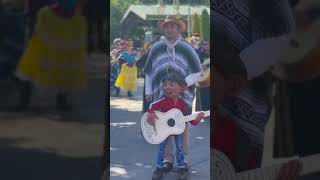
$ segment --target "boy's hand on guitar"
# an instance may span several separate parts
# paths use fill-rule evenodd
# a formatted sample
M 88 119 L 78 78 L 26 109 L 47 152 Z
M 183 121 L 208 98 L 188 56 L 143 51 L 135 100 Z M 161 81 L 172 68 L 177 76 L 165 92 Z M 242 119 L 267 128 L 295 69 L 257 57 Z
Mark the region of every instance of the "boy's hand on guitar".
M 203 113 L 205 112 L 200 112 L 202 113 L 199 113 L 194 121 L 195 122 L 191 124 L 197 125 L 202 119 L 203 119 L 205 114 Z
M 300 174 L 302 170 L 302 163 L 298 160 L 292 160 L 282 166 L 279 173 L 277 178 L 275 179 L 278 180 L 297 180 L 300 175 Z
M 155 112 L 149 112 L 148 114 L 148 118 L 147 122 L 151 125 L 154 126 L 155 124 L 155 120 L 158 119 L 158 118 Z

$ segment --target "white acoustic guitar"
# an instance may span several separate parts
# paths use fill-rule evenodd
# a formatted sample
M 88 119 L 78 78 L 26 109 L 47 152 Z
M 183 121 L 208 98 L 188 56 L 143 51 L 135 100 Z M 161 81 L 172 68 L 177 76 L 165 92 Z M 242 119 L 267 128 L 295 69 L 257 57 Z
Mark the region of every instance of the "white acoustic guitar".
M 217 180 L 266 180 L 266 179 L 270 180 L 274 180 L 276 179 L 282 164 L 278 164 L 262 168 L 236 173 L 231 163 L 227 157 L 221 152 L 217 150 L 213 149 L 211 153 L 213 157 L 211 167 L 211 173 L 212 179 Z M 301 174 L 302 176 L 320 171 L 320 154 L 317 154 L 298 159 L 302 162 L 303 169 Z
M 142 133 L 146 141 L 151 144 L 159 144 L 164 141 L 167 137 L 171 135 L 175 135 L 183 133 L 185 129 L 185 123 L 194 120 L 200 112 L 194 113 L 190 115 L 184 116 L 180 110 L 174 108 L 165 113 L 159 112 L 160 111 L 155 111 L 156 114 L 158 118 L 155 122 L 155 126 L 150 125 L 147 121 L 148 119 L 148 112 L 144 113 L 141 119 L 141 125 Z M 205 111 L 204 113 L 204 117 L 210 116 L 210 111 Z

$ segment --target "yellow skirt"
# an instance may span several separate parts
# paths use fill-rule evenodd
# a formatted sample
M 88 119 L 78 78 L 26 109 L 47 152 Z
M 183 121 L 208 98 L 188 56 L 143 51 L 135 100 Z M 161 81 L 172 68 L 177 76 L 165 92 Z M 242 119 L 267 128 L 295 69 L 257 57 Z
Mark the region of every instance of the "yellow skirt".
M 29 45 L 21 59 L 18 65 L 17 69 L 17 73 L 24 78 L 28 79 L 32 81 L 36 84 L 44 88 L 46 88 L 66 91 L 79 90 L 84 89 L 87 84 L 87 73 L 85 67 L 85 61 L 81 56 L 75 58 L 71 56 L 68 56 L 68 53 L 62 53 L 59 51 L 55 51 L 48 53 L 51 49 L 46 47 L 36 35 L 30 40 Z M 52 57 L 51 55 L 55 55 L 57 57 Z
M 121 71 L 117 79 L 115 84 L 123 90 L 126 91 L 135 91 L 137 88 L 137 66 L 129 67 L 125 64 L 124 63 L 121 67 Z

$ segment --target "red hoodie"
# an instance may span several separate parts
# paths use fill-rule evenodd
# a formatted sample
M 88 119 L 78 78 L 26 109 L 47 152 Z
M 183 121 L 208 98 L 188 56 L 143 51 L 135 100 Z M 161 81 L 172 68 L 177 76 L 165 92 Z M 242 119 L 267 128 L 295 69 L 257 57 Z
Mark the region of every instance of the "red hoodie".
M 228 157 L 230 161 L 234 163 L 236 161 L 237 139 L 237 132 L 238 130 L 235 121 L 230 118 L 226 117 L 223 117 L 219 115 L 215 115 L 214 118 L 214 126 L 212 130 L 211 131 L 211 140 L 210 138 L 211 143 L 210 145 L 212 149 L 216 149 L 223 153 Z M 257 157 L 254 151 L 248 151 L 247 158 L 248 156 L 248 161 L 249 169 L 255 169 L 259 167 L 257 163 Z

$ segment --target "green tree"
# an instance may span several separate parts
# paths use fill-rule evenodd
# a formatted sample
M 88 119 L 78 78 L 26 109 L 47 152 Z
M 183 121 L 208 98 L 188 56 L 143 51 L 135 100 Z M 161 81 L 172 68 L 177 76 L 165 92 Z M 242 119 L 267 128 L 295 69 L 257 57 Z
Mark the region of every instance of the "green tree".
M 210 1 L 211 0 L 179 0 L 179 3 L 182 4 L 198 5 L 209 5 Z M 164 0 L 164 2 L 166 2 L 168 4 L 172 4 L 173 0 Z
M 194 14 L 192 17 L 192 33 L 196 33 L 196 32 L 200 33 L 200 22 L 199 15 L 198 14 Z
M 179 3 L 182 4 L 198 5 L 205 5 L 209 6 L 210 4 L 210 0 L 180 0 Z M 158 0 L 140 0 L 140 3 L 145 4 L 157 4 L 158 2 Z M 164 3 L 168 5 L 169 4 L 171 5 L 173 2 L 173 0 L 163 0 Z
M 201 19 L 201 39 L 207 41 L 210 39 L 210 27 L 209 23 L 210 25 L 209 15 L 207 11 L 207 10 L 204 9 L 202 12 Z
M 112 0 L 111 3 L 112 4 L 123 14 L 124 14 L 127 9 L 128 9 L 130 5 L 138 4 L 142 1 L 140 0 Z
M 112 2 L 110 4 L 110 42 L 112 42 L 114 38 L 120 37 L 120 30 L 119 32 L 120 27 L 120 23 L 119 23 L 122 17 L 122 14 L 116 5 Z
M 136 37 L 134 38 L 144 36 L 144 32 L 145 33 L 143 28 L 144 26 L 144 24 L 140 21 L 137 21 L 133 22 L 130 26 L 130 30 L 129 32 L 128 30 L 126 35 L 129 37 Z
M 130 5 L 139 3 L 141 1 L 139 0 L 111 0 L 110 3 L 110 42 L 112 42 L 112 40 L 118 37 L 120 37 L 121 27 L 121 26 L 120 22 L 125 12 L 129 7 Z
M 158 0 L 141 0 L 140 3 L 143 4 L 157 4 Z

